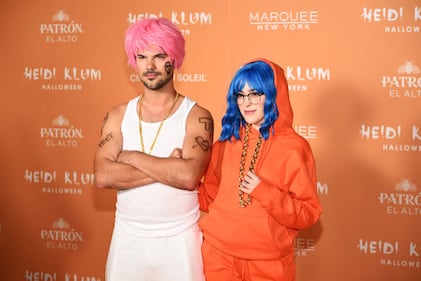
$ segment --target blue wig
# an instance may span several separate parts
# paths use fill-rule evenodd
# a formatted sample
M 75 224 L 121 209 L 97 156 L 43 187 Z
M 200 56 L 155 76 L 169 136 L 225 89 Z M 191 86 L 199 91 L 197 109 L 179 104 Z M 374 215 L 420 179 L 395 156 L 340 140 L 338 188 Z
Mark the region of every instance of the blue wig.
M 251 89 L 264 94 L 266 98 L 264 106 L 264 121 L 260 128 L 260 133 L 265 140 L 267 140 L 271 129 L 274 134 L 273 124 L 278 118 L 279 114 L 276 102 L 276 98 L 277 90 L 274 84 L 274 73 L 271 67 L 267 63 L 260 61 L 254 61 L 243 66 L 237 71 L 230 84 L 227 97 L 227 104 L 228 104 L 226 112 L 222 119 L 222 130 L 219 139 L 221 141 L 230 140 L 233 135 L 236 139 L 240 139 L 239 133 L 241 127 L 247 125 L 241 113 L 237 104 L 237 95 L 244 87 L 247 83 Z

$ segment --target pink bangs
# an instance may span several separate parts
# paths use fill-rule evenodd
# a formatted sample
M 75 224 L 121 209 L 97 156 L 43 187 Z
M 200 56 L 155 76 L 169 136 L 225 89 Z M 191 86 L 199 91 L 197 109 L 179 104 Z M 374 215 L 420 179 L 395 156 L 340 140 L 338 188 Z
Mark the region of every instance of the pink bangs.
M 179 29 L 170 21 L 164 18 L 153 19 L 147 19 L 141 20 L 133 24 L 128 28 L 126 33 L 125 48 L 129 64 L 134 68 L 136 68 L 136 55 L 139 50 L 160 49 L 165 52 L 174 63 L 174 67 L 177 69 L 182 66 L 185 54 L 185 40 Z

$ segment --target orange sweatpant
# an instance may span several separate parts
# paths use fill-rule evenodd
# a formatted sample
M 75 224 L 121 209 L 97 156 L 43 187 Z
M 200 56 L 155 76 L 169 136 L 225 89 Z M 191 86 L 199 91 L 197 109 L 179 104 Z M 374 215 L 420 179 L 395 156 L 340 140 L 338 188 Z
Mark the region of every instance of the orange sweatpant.
M 202 247 L 202 252 L 203 256 L 206 281 L 295 281 L 295 272 L 294 253 L 281 260 L 247 260 L 231 256 L 218 250 L 204 240 Z

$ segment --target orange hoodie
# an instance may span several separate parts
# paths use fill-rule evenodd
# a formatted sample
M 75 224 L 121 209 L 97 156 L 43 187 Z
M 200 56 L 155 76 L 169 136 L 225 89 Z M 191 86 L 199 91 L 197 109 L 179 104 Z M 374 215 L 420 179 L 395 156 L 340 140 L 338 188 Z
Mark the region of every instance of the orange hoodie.
M 239 204 L 238 199 L 239 171 L 241 155 L 243 146 L 244 127 L 240 133 L 241 139 L 222 142 L 218 141 L 213 145 L 211 160 L 202 183 L 199 188 L 199 198 L 201 210 L 209 213 L 202 218 L 199 223 L 204 235 L 204 239 L 213 246 L 230 255 L 240 258 L 258 260 L 276 259 L 290 255 L 294 250 L 294 240 L 299 230 L 306 228 L 316 223 L 321 213 L 321 209 L 316 190 L 316 175 L 314 159 L 308 142 L 292 129 L 293 114 L 289 99 L 288 86 L 282 68 L 266 59 L 255 59 L 264 62 L 270 65 L 274 72 L 274 80 L 277 91 L 276 100 L 279 112 L 279 117 L 274 124 L 275 134 L 270 133 L 269 138 L 263 141 L 255 166 L 255 174 L 260 177 L 261 181 L 251 194 L 252 203 L 243 209 Z M 260 133 L 256 130 L 251 128 L 245 170 L 246 172 Z

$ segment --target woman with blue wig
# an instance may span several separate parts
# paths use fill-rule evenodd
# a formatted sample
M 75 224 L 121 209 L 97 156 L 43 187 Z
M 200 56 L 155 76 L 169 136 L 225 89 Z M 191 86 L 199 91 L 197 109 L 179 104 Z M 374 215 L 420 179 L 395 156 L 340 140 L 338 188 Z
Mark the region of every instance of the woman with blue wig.
M 227 110 L 222 119 L 222 130 L 218 141 L 213 145 L 211 160 L 199 189 L 200 210 L 207 212 L 199 223 L 204 235 L 202 250 L 206 281 L 264 280 L 290 281 L 295 280 L 294 242 L 299 231 L 317 223 L 321 212 L 321 207 L 317 196 L 315 163 L 310 144 L 293 130 L 293 113 L 289 99 L 288 86 L 282 67 L 266 59 L 257 59 L 242 66 L 235 74 L 230 84 L 227 97 Z

